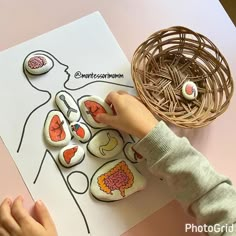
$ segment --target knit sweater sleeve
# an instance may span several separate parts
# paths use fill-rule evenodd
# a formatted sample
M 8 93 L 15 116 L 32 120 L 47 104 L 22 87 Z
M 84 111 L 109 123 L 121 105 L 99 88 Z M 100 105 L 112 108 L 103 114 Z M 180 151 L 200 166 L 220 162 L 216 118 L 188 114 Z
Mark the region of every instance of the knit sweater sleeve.
M 137 152 L 146 158 L 149 170 L 155 175 L 164 179 L 175 197 L 189 214 L 196 218 L 198 224 L 228 226 L 234 224 L 234 233 L 229 232 L 228 228 L 223 228 L 218 232 L 208 232 L 209 236 L 217 236 L 222 235 L 227 236 L 232 235 L 236 235 L 236 191 L 232 186 L 230 180 L 226 177 L 217 173 L 209 163 L 207 159 L 192 146 L 186 138 L 181 138 L 175 135 L 166 125 L 162 120 L 155 128 L 135 145 L 134 148 Z

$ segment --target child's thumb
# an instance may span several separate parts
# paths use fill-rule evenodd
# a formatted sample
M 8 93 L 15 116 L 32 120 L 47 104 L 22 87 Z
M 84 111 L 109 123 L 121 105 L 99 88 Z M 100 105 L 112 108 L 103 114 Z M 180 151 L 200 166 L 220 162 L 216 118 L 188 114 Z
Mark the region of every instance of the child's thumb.
M 36 202 L 35 207 L 35 213 L 38 221 L 44 228 L 49 230 L 55 227 L 54 223 L 46 207 L 43 202 L 39 200 L 39 201 Z
M 112 126 L 114 119 L 114 115 L 112 115 L 105 113 L 101 113 L 96 116 L 96 120 L 101 123 L 105 123 L 104 124 Z

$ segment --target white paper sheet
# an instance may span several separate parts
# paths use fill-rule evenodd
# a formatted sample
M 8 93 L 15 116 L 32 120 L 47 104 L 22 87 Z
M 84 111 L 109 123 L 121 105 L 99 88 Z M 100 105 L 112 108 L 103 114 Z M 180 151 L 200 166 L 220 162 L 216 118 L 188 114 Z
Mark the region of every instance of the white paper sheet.
M 109 91 L 116 90 L 126 90 L 133 93 L 134 91 L 130 73 L 130 64 L 100 14 L 96 12 L 88 16 L 0 53 L 0 67 L 1 71 L 0 88 L 0 103 L 1 111 L 0 134 L 19 170 L 28 188 L 34 199 L 42 199 L 47 205 L 55 221 L 60 236 L 89 235 L 89 231 L 92 236 L 120 235 L 127 230 L 167 203 L 172 199 L 164 183 L 157 178 L 148 173 L 144 163 L 135 165 L 149 181 L 146 189 L 121 201 L 106 203 L 98 201 L 92 197 L 88 191 L 83 194 L 78 194 L 73 191 L 82 192 L 86 189 L 86 177 L 78 171 L 86 174 L 89 179 L 98 168 L 107 161 L 96 158 L 86 152 L 85 160 L 80 164 L 70 169 L 63 168 L 57 161 L 59 149 L 47 146 L 43 138 L 43 127 L 46 116 L 50 110 L 55 109 L 54 96 L 59 90 L 67 90 L 76 100 L 85 95 L 96 95 L 104 98 Z M 22 64 L 26 56 L 34 50 L 49 56 L 54 61 L 54 67 L 50 72 L 37 78 L 27 78 L 22 69 Z M 86 74 L 92 73 L 103 74 L 122 74 L 123 78 L 96 79 L 92 78 L 75 79 L 76 72 Z M 130 136 L 123 134 L 126 142 L 131 141 Z M 119 157 L 125 158 L 122 152 Z M 86 145 L 81 146 L 86 150 Z M 76 143 L 75 139 L 70 143 Z

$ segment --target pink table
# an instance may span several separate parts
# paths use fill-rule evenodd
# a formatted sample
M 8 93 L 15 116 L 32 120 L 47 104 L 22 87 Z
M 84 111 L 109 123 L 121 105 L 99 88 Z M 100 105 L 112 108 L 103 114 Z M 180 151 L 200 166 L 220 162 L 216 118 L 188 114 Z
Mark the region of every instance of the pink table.
M 130 61 L 134 51 L 140 43 L 146 39 L 152 33 L 163 28 L 175 25 L 182 25 L 188 27 L 205 35 L 211 39 L 218 47 L 225 56 L 231 68 L 233 77 L 236 77 L 236 51 L 235 47 L 236 37 L 236 29 L 225 12 L 219 1 L 213 0 L 181 0 L 177 1 L 159 0 L 138 0 L 120 1 L 102 0 L 98 1 L 94 0 L 75 0 L 59 1 L 55 0 L 45 1 L 34 1 L 26 0 L 18 1 L 0 0 L 0 32 L 1 38 L 0 51 L 5 49 L 77 19 L 94 11 L 100 11 L 127 57 Z M 230 177 L 236 183 L 235 161 L 235 154 L 234 147 L 236 143 L 236 128 L 235 124 L 236 116 L 236 100 L 235 95 L 227 112 L 206 128 L 195 130 L 175 130 L 178 134 L 187 136 L 195 147 L 205 154 L 214 167 L 220 172 Z M 176 201 L 174 201 L 169 204 L 124 234 L 126 236 L 160 235 L 165 236 L 194 235 L 201 235 L 184 233 L 184 224 L 193 222 L 193 220 L 184 213 Z M 2 141 L 0 141 L 0 155 L 1 159 L 0 172 L 1 173 L 0 184 L 1 191 L 0 196 L 0 201 L 6 194 L 13 197 L 22 193 L 25 197 L 28 210 L 32 204 L 32 200 L 13 162 Z

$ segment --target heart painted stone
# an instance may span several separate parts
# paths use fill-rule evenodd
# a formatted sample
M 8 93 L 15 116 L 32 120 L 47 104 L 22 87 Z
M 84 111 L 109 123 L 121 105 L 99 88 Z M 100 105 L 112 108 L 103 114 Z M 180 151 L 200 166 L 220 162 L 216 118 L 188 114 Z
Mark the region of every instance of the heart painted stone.
M 146 185 L 146 181 L 145 177 L 141 175 L 131 163 L 127 160 L 115 160 L 106 163 L 97 170 L 94 174 L 91 179 L 90 186 L 90 191 L 95 198 L 102 201 L 115 201 L 123 199 L 135 193 L 144 189 Z
M 58 157 L 61 164 L 65 167 L 71 167 L 76 165 L 80 163 L 84 160 L 85 154 L 83 148 L 77 145 L 68 145 L 66 146 L 60 150 Z
M 44 135 L 46 142 L 53 146 L 65 146 L 70 142 L 71 138 L 71 136 L 69 128 L 67 123 L 66 120 L 63 115 L 60 111 L 53 110 L 49 112 L 46 118 L 44 126 Z
M 82 97 L 79 101 L 79 105 L 81 112 L 82 116 L 86 123 L 88 123 L 91 127 L 96 128 L 106 127 L 108 125 L 98 122 L 96 119 L 96 115 L 102 113 L 114 114 L 111 108 L 102 98 L 95 96 L 84 96 L 86 97 Z
M 133 163 L 143 162 L 142 161 L 144 160 L 143 156 L 136 152 L 133 147 L 135 143 L 130 143 L 130 142 L 125 145 L 123 151 L 124 149 L 124 153 L 127 159 Z
M 55 99 L 56 104 L 60 110 L 62 112 L 69 122 L 78 121 L 80 118 L 80 112 L 77 104 L 73 97 L 68 92 L 64 91 L 61 91 L 56 94 Z
M 25 59 L 24 63 L 24 67 L 27 71 L 29 73 L 35 75 L 39 75 L 44 74 L 48 72 L 52 69 L 54 65 L 52 60 L 47 56 L 42 54 L 37 53 L 33 54 L 35 53 L 31 54 Z
M 124 142 L 122 137 L 118 130 L 111 129 L 104 129 L 95 133 L 89 142 L 87 146 L 88 151 L 95 156 L 101 158 L 110 158 L 115 156 L 121 152 L 123 148 Z
M 91 132 L 87 126 L 83 123 L 79 122 L 73 122 L 71 123 L 70 124 L 70 130 L 72 135 L 79 141 L 83 143 L 88 142 L 88 141 L 91 137 Z

